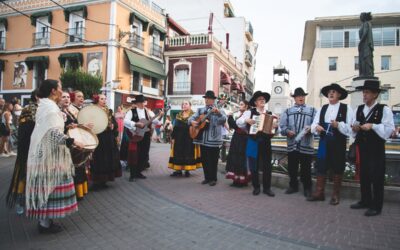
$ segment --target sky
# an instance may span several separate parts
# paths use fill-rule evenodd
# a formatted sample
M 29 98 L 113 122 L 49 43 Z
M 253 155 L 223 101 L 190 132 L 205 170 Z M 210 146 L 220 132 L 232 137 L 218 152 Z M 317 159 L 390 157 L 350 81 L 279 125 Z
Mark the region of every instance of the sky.
M 255 75 L 256 83 L 255 90 L 271 91 L 271 84 L 273 80 L 273 67 L 279 65 L 280 61 L 290 72 L 290 82 L 292 91 L 297 87 L 302 87 L 306 90 L 307 72 L 307 66 L 305 61 L 301 61 L 301 56 L 304 31 L 306 21 L 315 19 L 317 17 L 351 15 L 358 15 L 362 12 L 383 13 L 400 12 L 400 0 L 277 0 L 230 0 L 236 17 L 242 16 L 252 23 L 254 31 L 254 41 L 259 44 L 256 58 L 257 62 Z M 169 13 L 175 12 L 169 8 L 168 3 L 177 2 L 182 1 L 182 4 L 187 4 L 193 1 L 197 2 L 197 6 L 201 6 L 206 8 L 205 3 L 201 4 L 202 0 L 156 0 Z M 185 14 L 196 20 L 196 10 L 191 10 L 191 12 Z M 177 15 L 172 17 L 185 27 L 184 19 L 180 21 Z M 203 21 L 208 22 L 204 14 L 198 14 Z

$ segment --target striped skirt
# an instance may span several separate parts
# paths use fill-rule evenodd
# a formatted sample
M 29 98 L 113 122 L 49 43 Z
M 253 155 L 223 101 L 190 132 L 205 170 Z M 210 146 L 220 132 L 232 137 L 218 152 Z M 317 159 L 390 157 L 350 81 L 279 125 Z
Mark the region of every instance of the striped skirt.
M 45 219 L 47 218 L 52 219 L 59 218 L 63 218 L 77 211 L 78 207 L 76 197 L 74 183 L 72 178 L 67 179 L 62 183 L 55 187 L 54 191 L 49 195 L 47 203 L 45 207 L 34 209 L 27 209 L 26 212 L 27 217 L 34 219 Z

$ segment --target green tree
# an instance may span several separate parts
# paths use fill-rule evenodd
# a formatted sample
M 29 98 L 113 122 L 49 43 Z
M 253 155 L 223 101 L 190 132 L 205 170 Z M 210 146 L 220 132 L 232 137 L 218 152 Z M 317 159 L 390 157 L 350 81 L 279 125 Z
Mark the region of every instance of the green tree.
M 67 69 L 60 74 L 60 80 L 64 89 L 81 90 L 86 98 L 91 98 L 93 94 L 99 93 L 101 88 L 103 84 L 103 78 L 99 75 L 92 75 L 83 71 L 82 69 L 75 70 L 71 69 Z

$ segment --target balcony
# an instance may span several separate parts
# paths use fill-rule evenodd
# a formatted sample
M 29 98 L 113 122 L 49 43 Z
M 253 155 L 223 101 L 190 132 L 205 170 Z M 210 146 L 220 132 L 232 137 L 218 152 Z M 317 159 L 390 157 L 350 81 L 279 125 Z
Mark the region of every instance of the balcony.
M 246 28 L 245 32 L 246 36 L 249 41 L 253 41 L 253 28 L 250 22 L 247 22 L 246 24 Z
M 47 32 L 43 32 L 33 33 L 33 45 L 34 47 L 43 46 L 49 46 L 50 44 L 50 34 L 47 30 Z
M 5 37 L 0 37 L 0 51 L 5 50 Z
M 135 33 L 131 33 L 128 38 L 127 42 L 131 48 L 132 47 L 133 47 L 138 49 L 144 51 L 144 38 L 140 36 Z
M 199 35 L 179 36 L 175 37 L 171 37 L 167 39 L 167 43 L 169 47 L 177 47 L 192 46 L 207 45 L 209 44 L 211 40 L 208 34 L 197 34 Z
M 254 84 L 248 77 L 247 75 L 246 77 L 246 83 L 244 87 L 246 88 L 244 89 L 249 91 L 247 92 L 253 93 L 254 88 Z
M 158 45 L 153 43 L 152 45 L 151 43 L 151 55 L 159 58 L 162 58 L 162 47 Z
M 245 64 L 249 67 L 251 67 L 253 62 L 253 57 L 250 52 L 250 51 L 247 50 L 245 56 Z
M 190 95 L 191 93 L 191 82 L 174 82 L 173 89 L 173 94 L 176 95 Z
M 66 32 L 68 34 L 67 37 L 67 43 L 80 43 L 84 42 L 85 34 L 85 28 L 81 27 L 82 28 L 75 28 L 67 29 Z

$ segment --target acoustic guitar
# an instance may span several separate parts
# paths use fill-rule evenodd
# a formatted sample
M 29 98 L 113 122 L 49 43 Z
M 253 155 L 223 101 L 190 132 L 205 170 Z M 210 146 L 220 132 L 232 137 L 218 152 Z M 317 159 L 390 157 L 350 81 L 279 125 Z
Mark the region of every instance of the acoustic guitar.
M 159 114 L 155 116 L 148 120 L 144 119 L 146 118 L 139 119 L 141 120 L 137 121 L 144 124 L 144 127 L 142 128 L 135 127 L 137 128 L 133 131 L 129 129 L 127 129 L 127 134 L 130 140 L 130 141 L 137 142 L 141 141 L 144 137 L 144 134 L 149 131 L 150 131 L 150 129 L 149 125 L 156 119 L 160 118 L 160 117 L 161 111 Z M 162 110 L 165 113 L 171 108 L 169 107 L 166 108 Z
M 190 136 L 192 139 L 196 139 L 199 135 L 201 133 L 202 133 L 206 126 L 208 121 L 208 117 L 211 115 L 212 111 L 212 108 L 205 113 L 206 114 L 202 114 L 194 121 L 198 122 L 198 125 L 196 126 L 191 125 L 189 128 L 189 132 Z M 216 105 L 216 107 L 219 109 L 225 105 L 227 103 L 223 102 L 221 102 Z

